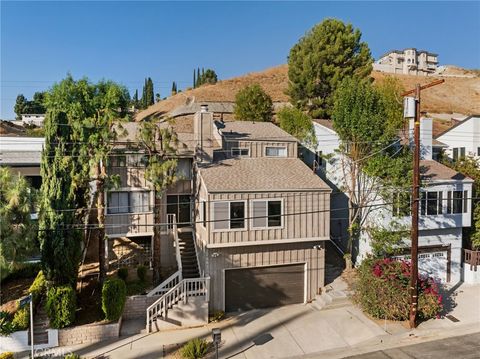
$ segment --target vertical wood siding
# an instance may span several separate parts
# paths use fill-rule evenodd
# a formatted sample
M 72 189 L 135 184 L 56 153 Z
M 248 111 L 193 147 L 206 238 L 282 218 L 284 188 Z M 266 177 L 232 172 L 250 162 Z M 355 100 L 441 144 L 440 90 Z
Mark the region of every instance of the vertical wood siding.
M 298 243 L 236 247 L 217 249 L 202 249 L 200 255 L 202 260 L 206 265 L 207 270 L 205 274 L 211 277 L 211 297 L 210 308 L 213 310 L 223 310 L 224 298 L 224 270 L 234 268 L 256 267 L 298 263 L 307 263 L 306 279 L 307 302 L 313 300 L 321 287 L 323 287 L 325 270 L 324 266 L 325 258 L 325 249 L 324 242 L 305 242 L 303 243 Z M 315 245 L 319 245 L 321 249 L 316 249 L 312 247 Z
M 231 148 L 248 148 L 250 152 L 249 157 L 254 158 L 261 157 L 265 157 L 265 148 L 270 146 L 275 147 L 287 147 L 287 157 L 292 158 L 297 158 L 297 148 L 298 146 L 296 142 L 279 142 L 271 141 L 233 140 L 229 140 L 224 143 L 224 149 L 226 152 L 226 156 L 231 157 Z
M 251 218 L 251 200 L 260 199 L 283 199 L 282 228 L 262 229 L 252 228 L 252 220 L 245 220 L 245 230 L 213 231 L 213 226 L 210 225 L 207 227 L 209 235 L 207 238 L 209 244 L 222 244 L 255 241 L 287 239 L 304 238 L 322 238 L 329 237 L 330 230 L 329 225 L 329 202 L 330 194 L 327 192 L 318 191 L 316 192 L 290 192 L 268 193 L 236 193 L 214 194 L 209 194 L 209 210 L 207 214 L 211 220 L 214 220 L 212 210 L 211 212 L 212 203 L 216 201 L 230 201 L 239 200 L 246 201 L 245 216 Z

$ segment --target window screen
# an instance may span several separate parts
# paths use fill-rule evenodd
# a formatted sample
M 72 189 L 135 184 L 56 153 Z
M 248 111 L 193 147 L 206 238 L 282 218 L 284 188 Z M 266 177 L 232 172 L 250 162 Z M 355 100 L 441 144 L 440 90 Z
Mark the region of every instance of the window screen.
M 286 157 L 287 155 L 287 149 L 284 147 L 266 147 L 266 156 L 271 157 Z

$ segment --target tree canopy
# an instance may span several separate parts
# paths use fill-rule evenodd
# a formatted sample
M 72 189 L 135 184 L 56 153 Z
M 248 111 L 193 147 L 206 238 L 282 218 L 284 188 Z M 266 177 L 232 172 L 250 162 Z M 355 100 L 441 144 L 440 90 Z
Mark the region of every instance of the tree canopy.
M 368 77 L 372 69 L 372 58 L 368 45 L 361 41 L 361 32 L 350 24 L 346 24 L 339 20 L 333 19 L 327 19 L 315 26 L 291 48 L 288 60 L 289 94 L 293 105 L 308 112 L 313 118 L 329 118 L 333 113 L 333 96 L 336 89 L 344 78 L 354 76 L 361 78 Z
M 15 174 L 8 168 L 4 167 L 0 167 L 0 231 L 1 235 L 0 248 L 0 266 L 1 278 L 3 279 L 16 264 L 38 249 L 36 243 L 37 226 L 35 221 L 31 219 L 31 214 L 35 207 L 36 193 L 24 177 L 19 174 Z
M 234 115 L 237 120 L 254 121 L 260 122 L 271 121 L 273 116 L 273 102 L 269 95 L 257 84 L 253 84 L 242 89 L 236 94 L 235 100 Z
M 298 109 L 293 107 L 283 107 L 277 114 L 278 119 L 280 127 L 287 132 L 299 140 L 308 147 L 311 148 L 315 147 L 317 142 L 313 125 L 312 120 L 309 115 Z
M 218 79 L 217 75 L 213 69 L 209 69 L 205 70 L 202 67 L 202 71 L 200 74 L 200 70 L 198 67 L 197 72 L 197 77 L 195 74 L 195 69 L 193 75 L 194 79 L 193 80 L 193 87 L 196 88 L 201 86 L 205 84 L 215 84 L 218 80 Z
M 35 92 L 32 100 L 28 100 L 23 94 L 19 94 L 16 99 L 16 102 L 14 107 L 14 111 L 16 114 L 16 119 L 21 121 L 21 114 L 43 114 L 46 112 L 45 103 L 45 92 Z

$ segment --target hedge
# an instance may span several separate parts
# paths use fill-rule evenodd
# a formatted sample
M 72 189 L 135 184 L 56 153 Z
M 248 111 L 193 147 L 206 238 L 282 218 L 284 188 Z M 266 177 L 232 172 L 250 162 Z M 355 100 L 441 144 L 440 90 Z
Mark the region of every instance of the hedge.
M 18 310 L 17 310 L 13 318 L 12 323 L 16 331 L 29 329 L 30 319 L 30 313 L 29 306 L 26 306 L 22 308 Z
M 30 287 L 28 292 L 32 293 L 34 303 L 37 304 L 45 293 L 46 291 L 46 280 L 43 271 L 39 271 L 34 281 Z
M 355 299 L 365 312 L 378 319 L 399 320 L 407 320 L 409 317 L 410 305 L 409 287 L 411 268 L 410 263 L 406 261 L 387 258 L 383 259 L 378 259 L 368 258 L 363 261 L 359 268 L 359 281 L 356 290 Z M 425 276 L 420 276 L 418 288 L 418 315 L 419 319 L 428 319 L 433 318 L 439 315 L 443 308 L 442 301 L 442 297 L 439 293 L 438 285 L 433 278 Z
M 49 288 L 47 292 L 46 311 L 49 318 L 51 326 L 56 329 L 63 328 L 72 324 L 75 320 L 76 302 L 76 294 L 73 288 L 69 286 L 61 286 Z
M 105 315 L 105 318 L 110 321 L 117 321 L 122 315 L 126 299 L 126 285 L 124 281 L 120 279 L 114 278 L 116 279 L 110 279 L 105 281 L 103 285 L 102 292 L 102 309 Z

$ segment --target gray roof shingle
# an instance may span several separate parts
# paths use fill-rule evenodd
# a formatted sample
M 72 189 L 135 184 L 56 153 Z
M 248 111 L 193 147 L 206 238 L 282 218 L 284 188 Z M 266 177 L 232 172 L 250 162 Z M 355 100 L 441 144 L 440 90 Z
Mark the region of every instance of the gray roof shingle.
M 232 121 L 230 122 L 217 123 L 217 125 L 224 136 L 228 138 L 255 140 L 278 141 L 297 142 L 297 139 L 283 130 L 279 127 L 270 122 L 237 121 Z

